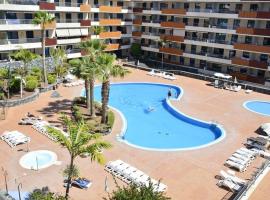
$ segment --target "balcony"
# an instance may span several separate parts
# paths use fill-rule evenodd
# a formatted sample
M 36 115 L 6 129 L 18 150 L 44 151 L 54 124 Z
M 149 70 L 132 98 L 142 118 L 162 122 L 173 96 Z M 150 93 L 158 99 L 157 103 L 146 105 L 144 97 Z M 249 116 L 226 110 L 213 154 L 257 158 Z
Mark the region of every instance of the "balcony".
M 44 2 L 39 2 L 39 6 L 40 10 L 55 10 L 56 7 L 54 3 Z
M 247 59 L 248 58 L 241 58 L 236 57 L 232 58 L 232 64 L 246 66 L 250 66 L 255 68 L 266 69 L 268 68 L 268 66 L 267 62 L 260 61 Z
M 100 6 L 99 8 L 99 12 L 108 13 L 121 13 L 122 11 L 122 7 L 118 6 Z
M 54 2 L 56 6 L 61 7 L 80 7 L 82 4 L 71 2 Z M 86 5 L 85 3 L 84 5 Z
M 133 31 L 135 32 L 132 32 L 132 36 L 135 37 L 141 37 L 142 36 L 142 32 L 137 31 Z
M 22 48 L 27 49 L 41 48 L 41 38 L 25 38 L 21 39 L 4 39 L 0 40 L 0 51 L 4 51 L 17 50 Z
M 143 8 L 133 8 L 133 13 L 142 13 L 143 12 Z
M 99 34 L 99 38 L 102 39 L 117 39 L 121 38 L 121 34 L 122 35 L 120 31 L 117 31 L 113 32 L 103 32 Z
M 183 51 L 181 49 L 169 47 L 161 47 L 160 49 L 159 47 L 159 52 L 162 53 L 170 54 L 173 55 L 177 55 L 178 56 L 183 55 Z
M 114 51 L 119 49 L 120 45 L 117 43 L 113 44 L 108 44 L 105 50 L 106 51 Z
M 102 26 L 120 26 L 121 24 L 121 19 L 100 19 L 99 21 L 99 25 Z
M 81 4 L 80 7 L 80 12 L 90 12 L 91 8 L 91 6 L 87 4 Z
M 234 50 L 233 45 L 231 44 L 234 44 L 230 41 L 216 39 L 204 38 L 198 37 L 194 37 L 186 36 L 184 40 L 185 45 L 186 44 L 193 45 L 205 46 L 209 47 L 218 48 Z
M 86 27 L 91 26 L 91 20 L 80 20 L 80 26 L 88 26 Z
M 270 17 L 270 11 L 240 11 L 239 14 L 239 18 L 256 18 L 265 19 L 269 19 Z
M 45 41 L 45 46 L 53 46 L 57 45 L 57 39 L 55 38 L 46 38 Z
M 254 28 L 249 28 L 239 27 L 236 29 L 236 33 L 240 34 L 255 35 L 269 36 L 270 34 L 270 29 L 266 29 Z
M 264 79 L 262 78 L 250 76 L 251 75 L 241 73 L 239 72 L 232 72 L 228 74 L 232 75 L 230 76 L 237 77 L 238 80 L 241 80 L 250 82 L 262 84 L 264 83 Z
M 168 41 L 179 42 L 184 42 L 184 37 L 182 36 L 168 35 L 162 34 L 164 35 L 160 35 L 160 38 Z
M 142 19 L 134 19 L 133 21 L 133 25 L 142 25 Z
M 186 10 L 184 9 L 179 8 L 177 9 L 161 9 L 161 13 L 164 14 L 179 15 L 186 15 Z
M 261 53 L 265 53 L 270 54 L 270 46 L 251 44 L 239 43 L 235 43 L 234 45 L 234 49 L 236 49 L 244 51 L 257 52 Z
M 185 24 L 181 22 L 177 22 L 165 21 L 167 22 L 162 22 L 160 23 L 161 27 L 175 28 L 184 29 L 185 28 Z

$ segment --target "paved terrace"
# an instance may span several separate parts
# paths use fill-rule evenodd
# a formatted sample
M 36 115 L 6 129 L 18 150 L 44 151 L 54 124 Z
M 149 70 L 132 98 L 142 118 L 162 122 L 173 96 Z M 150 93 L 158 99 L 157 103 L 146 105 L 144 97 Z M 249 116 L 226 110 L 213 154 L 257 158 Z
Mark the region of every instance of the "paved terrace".
M 114 80 L 114 82 L 120 81 L 135 82 L 143 81 L 168 83 L 180 86 L 184 89 L 184 95 L 179 102 L 174 102 L 175 106 L 182 111 L 192 116 L 205 120 L 213 120 L 217 121 L 223 125 L 227 133 L 227 137 L 219 143 L 203 149 L 189 151 L 167 152 L 155 152 L 136 149 L 119 142 L 115 139 L 121 128 L 122 123 L 120 117 L 116 114 L 116 123 L 113 129 L 113 134 L 104 137 L 113 144 L 113 149 L 104 152 L 108 162 L 110 160 L 120 159 L 134 166 L 148 174 L 153 178 L 157 179 L 162 178 L 162 182 L 168 185 L 168 195 L 174 199 L 185 199 L 200 200 L 202 199 L 213 200 L 221 199 L 228 192 L 216 186 L 217 181 L 215 177 L 221 169 L 228 169 L 222 165 L 226 159 L 237 149 L 241 147 L 246 138 L 250 136 L 255 136 L 254 132 L 262 123 L 269 122 L 269 118 L 248 111 L 242 107 L 243 101 L 255 99 L 269 100 L 269 96 L 258 93 L 245 94 L 244 91 L 235 92 L 218 89 L 206 85 L 207 82 L 186 77 L 178 76 L 176 81 L 171 81 L 146 75 L 145 71 L 130 69 L 132 73 L 122 80 Z M 21 156 L 26 153 L 21 149 L 26 149 L 25 144 L 12 149 L 4 142 L 0 140 L 0 154 L 1 166 L 8 170 L 9 190 L 16 190 L 16 185 L 13 183 L 15 178 L 24 185 L 22 191 L 29 191 L 37 187 L 48 186 L 54 191 L 58 191 L 64 193 L 62 171 L 68 163 L 69 159 L 67 151 L 60 146 L 34 130 L 29 126 L 21 126 L 17 125 L 18 121 L 25 115 L 27 111 L 43 116 L 44 119 L 52 123 L 60 125 L 58 119 L 60 112 L 70 112 L 70 104 L 72 99 L 80 94 L 81 87 L 66 88 L 60 87 L 58 90 L 62 97 L 57 99 L 50 98 L 51 91 L 42 95 L 35 102 L 14 108 L 10 108 L 8 111 L 7 121 L 0 121 L 0 133 L 6 130 L 18 130 L 31 137 L 30 150 L 40 150 L 44 149 L 53 151 L 58 155 L 58 159 L 63 163 L 60 165 L 55 165 L 39 171 L 34 171 L 23 169 L 18 162 Z M 79 166 L 81 175 L 92 180 L 93 184 L 91 188 L 87 190 L 83 190 L 75 188 L 71 188 L 71 195 L 73 199 L 87 200 L 92 199 L 102 199 L 106 194 L 104 191 L 104 180 L 107 175 L 109 179 L 109 187 L 111 192 L 114 184 L 112 178 L 108 173 L 104 171 L 104 167 L 95 163 L 91 163 L 89 159 L 78 158 L 76 164 Z M 270 179 L 265 178 L 253 195 L 251 199 L 264 199 L 270 185 Z M 237 173 L 237 175 L 243 178 L 250 178 L 252 173 L 263 160 L 258 158 L 248 169 L 244 174 Z M 4 189 L 3 177 L 1 174 L 0 184 L 0 188 Z M 120 180 L 118 182 L 122 184 Z

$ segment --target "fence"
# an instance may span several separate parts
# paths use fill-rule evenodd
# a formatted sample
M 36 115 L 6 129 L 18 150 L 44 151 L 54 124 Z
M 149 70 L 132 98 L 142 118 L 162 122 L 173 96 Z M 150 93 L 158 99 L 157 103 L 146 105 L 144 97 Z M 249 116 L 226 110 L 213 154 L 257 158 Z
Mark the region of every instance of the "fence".
M 40 92 L 38 91 L 40 90 L 37 90 L 31 95 L 21 99 L 9 100 L 1 100 L 0 103 L 0 107 L 6 108 L 7 107 L 12 107 L 27 103 L 31 102 L 38 98 Z
M 172 64 L 164 63 L 164 69 L 162 69 L 163 71 L 172 72 L 175 74 L 189 77 L 207 81 L 214 81 L 216 78 L 213 76 L 205 74 L 199 72 L 199 69 L 194 68 L 186 66 L 181 66 L 181 70 L 179 69 L 174 69 L 176 65 Z M 254 91 L 266 94 L 270 94 L 270 88 L 265 87 L 263 86 L 245 82 L 238 82 L 237 85 L 241 85 L 243 89 L 250 89 Z M 136 63 L 132 62 L 124 62 L 125 65 L 131 67 L 136 68 L 140 68 L 140 69 L 149 71 L 152 68 L 148 66 L 156 66 L 154 67 L 158 69 L 159 67 L 157 64 L 153 65 L 153 63 L 161 63 L 158 61 L 149 61 L 149 59 L 146 63 L 149 65 L 145 65 L 144 63 L 140 63 L 140 66 L 134 64 Z M 229 83 L 234 84 L 234 82 L 232 81 L 226 81 Z M 177 66 L 178 68 L 180 67 L 178 66 Z

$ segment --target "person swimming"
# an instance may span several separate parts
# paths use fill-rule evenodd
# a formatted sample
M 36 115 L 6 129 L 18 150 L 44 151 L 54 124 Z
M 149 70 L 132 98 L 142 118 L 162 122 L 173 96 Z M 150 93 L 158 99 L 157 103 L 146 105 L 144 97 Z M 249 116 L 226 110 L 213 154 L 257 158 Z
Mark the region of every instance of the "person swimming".
M 147 112 L 151 112 L 155 110 L 155 108 L 151 106 L 149 106 L 147 110 Z
M 172 88 L 170 88 L 168 92 L 168 97 L 169 99 L 172 95 Z

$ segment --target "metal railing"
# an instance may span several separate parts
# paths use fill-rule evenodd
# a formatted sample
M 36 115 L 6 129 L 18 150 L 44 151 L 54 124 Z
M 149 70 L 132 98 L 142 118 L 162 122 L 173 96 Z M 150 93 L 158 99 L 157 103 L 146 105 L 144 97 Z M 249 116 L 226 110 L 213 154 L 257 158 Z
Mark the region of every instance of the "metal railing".
M 70 19 L 56 19 L 56 22 L 59 23 L 80 23 L 80 20 L 82 20 L 77 18 L 74 18 Z
M 68 2 L 54 2 L 56 6 L 65 7 L 80 7 L 81 4 L 80 3 Z
M 21 39 L 10 39 L 0 40 L 0 45 L 9 44 L 17 44 L 30 43 L 34 43 L 41 42 L 41 38 L 25 38 Z
M 186 11 L 191 12 L 195 12 L 210 13 L 225 13 L 232 14 L 236 14 L 239 12 L 237 11 L 233 11 L 226 9 L 189 9 Z
M 32 24 L 33 20 L 34 19 L 0 19 L 0 24 L 14 25 L 23 24 Z
M 200 69 L 196 67 L 186 66 L 179 64 L 180 65 L 169 63 L 164 62 L 163 69 L 161 70 L 176 73 L 174 74 L 185 76 L 202 80 L 206 81 L 210 81 L 213 82 L 216 78 L 212 75 L 208 75 L 203 73 L 199 71 Z M 161 69 L 161 62 L 155 59 L 148 58 L 147 60 L 142 60 L 139 65 L 145 65 L 143 66 L 138 66 L 133 63 L 135 62 L 131 62 L 125 61 L 125 65 L 130 67 L 139 68 L 143 70 L 157 69 Z M 270 94 L 270 88 L 265 86 L 249 82 L 238 80 L 237 84 L 242 86 L 243 89 L 247 88 L 252 90 L 258 92 L 266 94 Z M 229 82 L 229 83 L 233 84 L 233 81 Z M 144 61 L 147 65 L 143 64 Z M 155 66 L 153 67 L 148 67 L 150 66 Z
M 198 41 L 210 43 L 215 43 L 222 44 L 233 45 L 233 42 L 231 41 L 222 40 L 214 39 L 201 38 L 195 37 L 185 37 L 186 40 Z
M 42 1 L 38 0 L 1 0 L 0 3 L 1 4 L 13 4 L 28 5 L 38 5 L 40 1 L 41 3 Z M 47 2 L 45 1 L 43 1 L 43 2 Z

